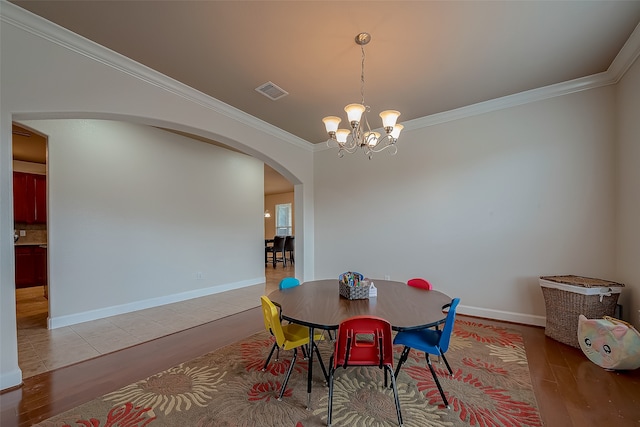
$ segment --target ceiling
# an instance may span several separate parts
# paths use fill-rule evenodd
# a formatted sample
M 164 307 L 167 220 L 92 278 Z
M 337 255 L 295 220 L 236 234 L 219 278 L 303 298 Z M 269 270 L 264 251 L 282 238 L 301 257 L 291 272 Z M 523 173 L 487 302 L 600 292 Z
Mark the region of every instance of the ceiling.
M 361 52 L 353 40 L 357 33 L 367 30 L 373 39 L 365 48 L 365 101 L 371 108 L 370 120 L 374 128 L 379 124 L 378 112 L 387 109 L 401 110 L 400 122 L 427 116 L 484 101 L 606 71 L 640 20 L 640 1 L 482 1 L 185 1 L 104 1 L 88 0 L 56 1 L 14 0 L 15 4 L 258 118 L 312 143 L 323 143 L 327 137 L 321 119 L 330 114 L 346 118 L 342 108 L 347 104 L 360 101 Z M 290 93 L 274 102 L 253 89 L 270 81 Z

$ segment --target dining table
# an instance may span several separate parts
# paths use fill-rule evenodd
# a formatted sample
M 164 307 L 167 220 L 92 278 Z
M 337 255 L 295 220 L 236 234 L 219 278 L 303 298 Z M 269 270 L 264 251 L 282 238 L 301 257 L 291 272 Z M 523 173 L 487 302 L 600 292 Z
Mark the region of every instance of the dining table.
M 444 323 L 447 314 L 443 312 L 443 307 L 451 302 L 452 298 L 438 290 L 428 290 L 412 287 L 403 282 L 375 279 L 370 280 L 376 290 L 377 296 L 363 299 L 348 299 L 340 295 L 338 279 L 326 279 L 305 282 L 296 287 L 275 290 L 268 295 L 269 299 L 280 307 L 282 319 L 309 327 L 310 349 L 313 345 L 314 329 L 336 331 L 342 321 L 354 316 L 364 315 L 380 317 L 389 321 L 394 331 L 428 328 Z M 312 378 L 313 352 L 308 351 L 307 409 L 310 409 Z

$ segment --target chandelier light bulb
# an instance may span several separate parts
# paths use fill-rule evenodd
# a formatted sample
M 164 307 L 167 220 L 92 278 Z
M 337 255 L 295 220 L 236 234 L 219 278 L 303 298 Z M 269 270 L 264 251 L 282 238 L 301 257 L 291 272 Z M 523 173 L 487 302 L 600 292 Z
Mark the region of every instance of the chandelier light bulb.
M 356 127 L 359 122 L 360 122 L 362 114 L 364 113 L 366 109 L 364 105 L 360 104 L 348 104 L 344 109 L 347 114 L 350 123 L 352 127 Z
M 395 125 L 398 118 L 400 114 L 400 112 L 393 110 L 387 110 L 382 112 L 378 115 L 382 118 L 383 126 L 383 127 L 386 131 L 387 128 L 393 128 Z
M 371 132 L 366 132 L 365 135 L 365 140 L 366 144 L 370 147 L 375 147 L 378 143 L 380 137 L 380 133 L 378 132 L 373 131 Z
M 393 139 L 396 140 L 398 139 L 400 133 L 404 127 L 402 124 L 396 124 L 390 134 Z
M 322 119 L 325 125 L 327 133 L 332 134 L 336 134 L 335 133 L 338 129 L 339 124 L 342 120 L 338 117 L 334 116 L 329 116 Z
M 347 129 L 338 129 L 336 132 L 336 138 L 337 142 L 342 144 L 346 143 L 348 137 L 351 133 L 351 131 Z

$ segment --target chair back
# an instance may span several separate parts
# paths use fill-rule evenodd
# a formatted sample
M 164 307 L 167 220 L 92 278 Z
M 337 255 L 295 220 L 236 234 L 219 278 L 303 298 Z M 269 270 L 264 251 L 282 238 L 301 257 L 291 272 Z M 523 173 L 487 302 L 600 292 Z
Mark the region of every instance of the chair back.
M 274 236 L 273 249 L 271 249 L 275 252 L 283 252 L 286 238 L 285 236 Z
M 279 289 L 285 289 L 295 287 L 300 285 L 300 281 L 297 278 L 293 277 L 286 277 L 281 280 L 279 284 Z
M 284 250 L 287 251 L 294 251 L 294 242 L 295 236 L 286 236 Z
M 285 340 L 284 331 L 283 331 L 277 307 L 271 301 L 267 296 L 261 296 L 261 302 L 264 320 L 265 327 L 267 331 L 271 333 L 276 339 L 278 346 L 282 346 Z
M 452 333 L 455 320 L 456 310 L 460 300 L 459 298 L 454 298 L 450 304 L 446 304 L 442 309 L 449 307 L 449 310 L 445 322 L 444 327 L 440 336 L 439 347 L 442 353 L 445 353 L 448 349 Z
M 431 290 L 433 289 L 431 283 L 426 280 L 422 278 L 413 278 L 407 281 L 408 286 L 425 289 L 427 290 Z
M 337 333 L 334 357 L 334 368 L 352 366 L 378 366 L 382 369 L 383 365 L 393 366 L 393 350 L 391 325 L 387 320 L 373 316 L 355 316 L 341 322 Z

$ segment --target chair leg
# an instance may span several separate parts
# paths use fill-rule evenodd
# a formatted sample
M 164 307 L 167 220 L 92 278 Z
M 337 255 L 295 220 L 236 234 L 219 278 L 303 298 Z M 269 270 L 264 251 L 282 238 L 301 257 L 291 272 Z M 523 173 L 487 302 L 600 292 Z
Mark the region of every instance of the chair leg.
M 267 367 L 272 356 L 275 350 L 277 349 L 279 353 L 279 347 L 277 344 L 277 342 L 274 342 L 274 344 L 268 356 L 262 369 L 263 372 L 266 371 Z M 276 357 L 276 362 L 278 359 L 278 354 Z
M 410 348 L 406 346 L 405 346 L 398 362 L 394 376 L 397 378 L 398 375 L 402 365 L 403 364 L 405 363 L 408 357 L 409 351 L 410 353 Z
M 317 358 L 319 362 L 325 378 L 325 381 L 329 382 L 328 381 L 328 374 L 320 354 L 318 347 L 315 343 L 313 343 L 313 347 L 316 353 Z
M 282 401 L 282 397 L 284 393 L 289 379 L 296 361 L 297 357 L 297 347 L 294 351 L 293 357 L 291 361 L 291 363 L 288 370 L 287 371 L 278 399 L 280 401 Z
M 429 355 L 428 353 L 425 353 L 426 360 L 429 368 L 436 384 L 439 391 L 443 400 L 444 404 L 447 409 L 450 409 L 450 407 L 437 376 L 433 367 L 430 360 Z
M 450 375 L 454 375 L 453 374 L 452 370 L 444 354 L 442 354 L 438 357 L 441 357 L 443 361 L 444 361 L 446 366 L 448 370 Z
M 332 355 L 329 362 L 329 380 L 328 403 L 327 426 L 331 427 L 332 415 L 332 410 L 333 388 L 334 374 L 335 370 L 333 367 L 334 356 Z
M 391 381 L 394 394 L 394 398 L 398 420 L 399 426 L 401 427 L 403 426 L 403 422 L 400 405 L 396 381 L 393 371 L 391 367 L 385 364 L 385 379 L 387 376 L 387 370 L 391 377 Z M 385 386 L 386 389 L 386 383 Z

